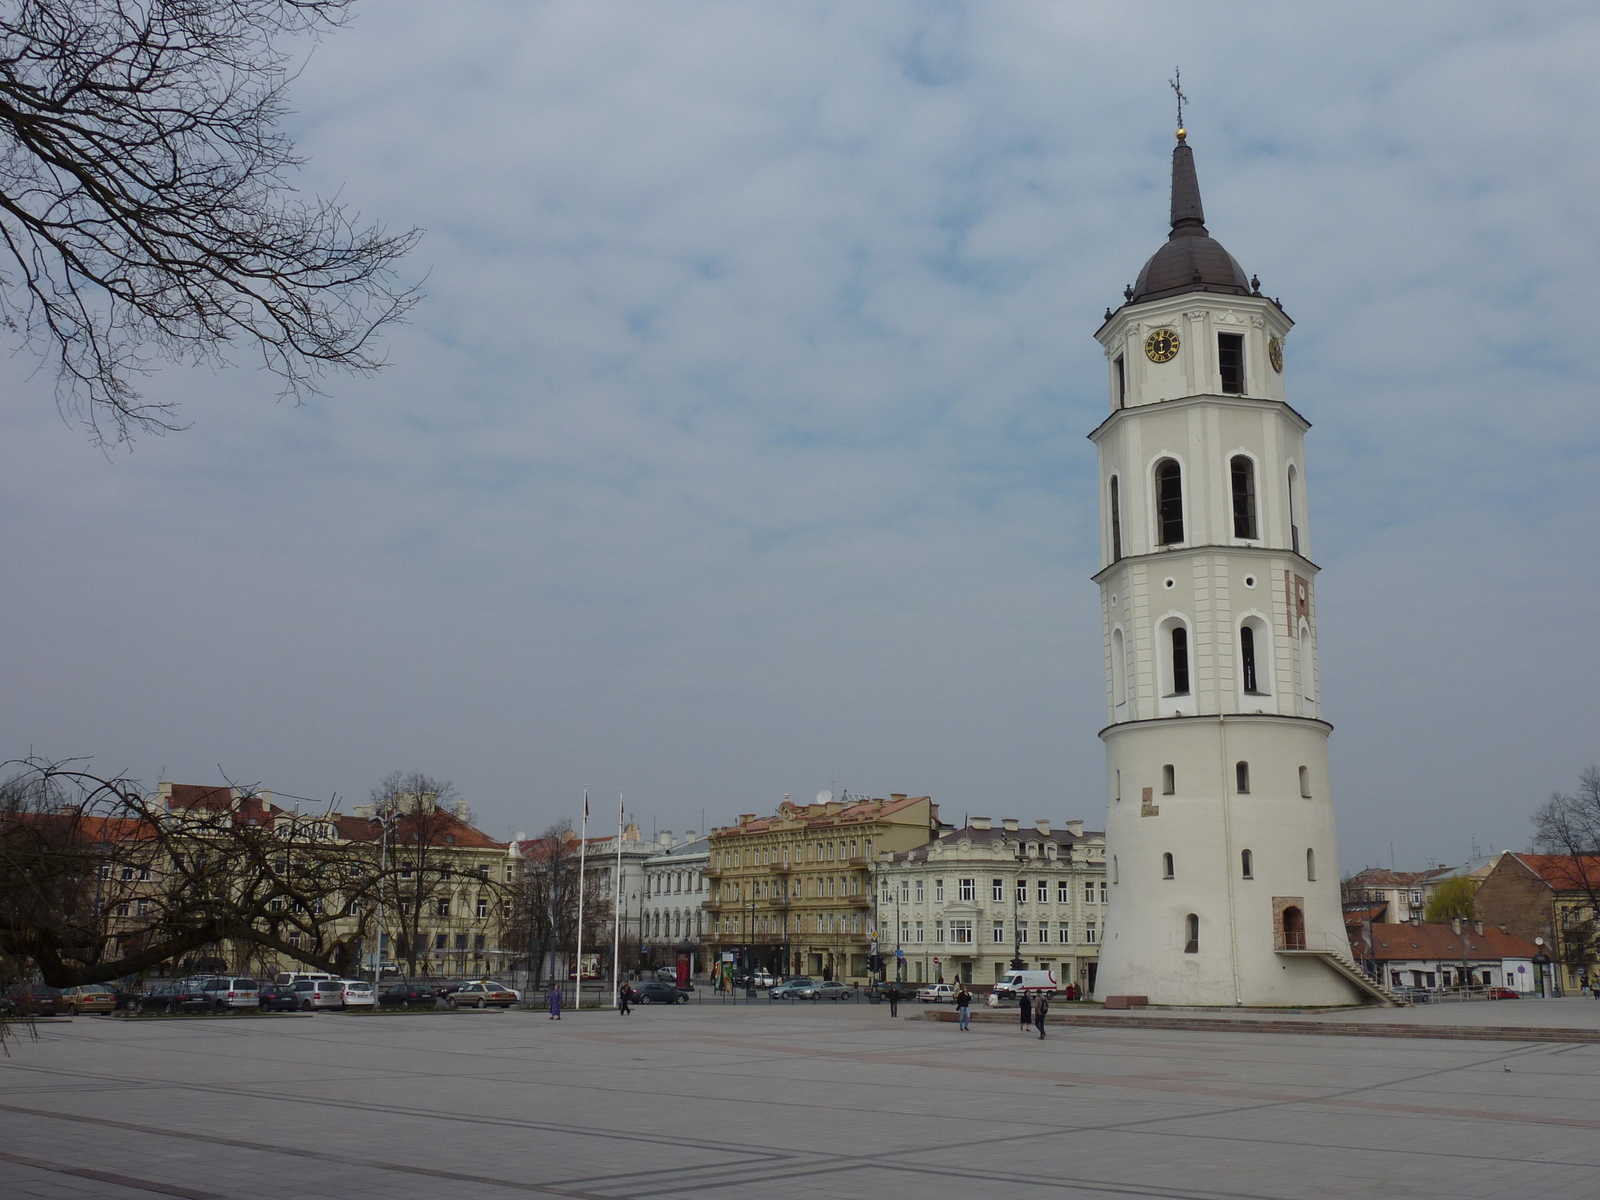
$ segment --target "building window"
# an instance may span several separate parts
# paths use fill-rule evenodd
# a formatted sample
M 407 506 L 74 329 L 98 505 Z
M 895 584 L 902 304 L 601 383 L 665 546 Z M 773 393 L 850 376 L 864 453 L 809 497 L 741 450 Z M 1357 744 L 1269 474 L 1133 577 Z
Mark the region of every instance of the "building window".
M 1122 628 L 1117 628 L 1112 631 L 1111 640 L 1112 696 L 1112 706 L 1119 707 L 1127 702 L 1127 681 L 1125 637 Z
M 1103 905 L 1107 903 L 1107 884 L 1103 879 L 1099 883 L 1099 902 Z
M 1300 537 L 1297 523 L 1295 497 L 1297 475 L 1295 467 L 1292 465 L 1287 468 L 1287 493 L 1291 538 L 1291 549 L 1296 553 L 1300 553 Z
M 1061 879 L 1057 881 L 1057 902 L 1064 904 L 1070 902 L 1070 881 L 1066 879 Z
M 1311 798 L 1310 778 L 1307 766 L 1301 765 L 1298 770 L 1300 792 L 1301 798 Z
M 1245 394 L 1244 338 L 1241 334 L 1220 333 L 1218 337 L 1218 355 L 1221 389 L 1224 394 Z
M 917 921 L 915 925 L 915 942 L 921 944 L 924 940 L 924 926 L 922 921 Z
M 455 949 L 459 951 L 464 951 L 467 949 L 468 937 L 467 933 L 459 933 L 455 935 Z
M 1249 849 L 1245 849 L 1241 851 L 1241 859 L 1242 877 L 1245 879 L 1253 879 L 1253 852 Z
M 961 878 L 958 882 L 958 895 L 960 900 L 970 902 L 975 900 L 975 878 Z
M 436 900 L 436 915 L 439 917 L 450 917 L 451 901 L 447 898 Z
M 1084 886 L 1084 902 L 1092 905 L 1095 901 L 1095 891 L 1093 881 L 1085 881 Z
M 1070 944 L 1070 922 L 1060 922 L 1057 926 L 1057 934 L 1058 942 L 1063 945 Z
M 1308 848 L 1306 851 L 1306 876 L 1308 881 L 1316 881 L 1316 875 L 1314 849 Z
M 919 877 L 915 882 L 915 899 L 918 904 L 923 903 L 925 899 L 925 894 L 924 879 Z
M 934 879 L 934 898 L 935 902 L 942 902 L 944 899 L 944 884 L 942 879 Z
M 1020 904 L 1027 903 L 1028 897 L 1027 880 L 1020 878 L 1016 880 L 1016 902 Z
M 473 944 L 473 949 L 480 953 L 486 949 L 486 934 L 479 933 L 474 935 Z
M 1240 630 L 1240 641 L 1244 683 L 1244 690 L 1248 693 L 1255 694 L 1259 692 L 1254 631 L 1250 624 L 1243 624 Z
M 945 931 L 943 921 L 935 921 L 935 944 L 945 942 Z
M 1172 545 L 1184 542 L 1184 526 L 1181 467 L 1174 459 L 1162 459 L 1155 468 L 1156 495 L 1156 509 L 1158 544 Z
M 1175 878 L 1175 863 L 1173 854 L 1170 852 L 1165 852 L 1162 857 L 1163 871 L 1163 878 L 1168 880 Z
M 1252 539 L 1258 538 L 1254 470 L 1254 463 L 1248 456 L 1239 455 L 1232 458 L 1230 465 L 1234 534 L 1235 538 Z
M 131 866 L 125 866 L 121 868 L 120 877 L 122 881 L 132 881 L 134 878 L 134 868 Z
M 1114 359 L 1117 384 L 1117 408 L 1125 407 L 1126 393 L 1126 370 L 1124 357 L 1120 355 Z
M 1190 690 L 1187 628 L 1180 624 L 1174 624 L 1170 630 L 1171 655 L 1172 695 L 1188 695 Z
M 1249 764 L 1245 761 L 1238 761 L 1235 768 L 1236 776 L 1236 791 L 1240 794 L 1246 794 L 1250 793 L 1249 778 Z
M 900 898 L 902 902 L 910 903 L 910 882 L 907 878 L 900 881 Z
M 969 920 L 953 920 L 950 925 L 950 939 L 953 944 L 971 944 L 973 940 L 973 923 Z
M 900 939 L 902 943 L 910 943 L 910 925 L 908 920 L 902 920 L 901 927 Z
M 1190 913 L 1185 919 L 1185 928 L 1186 938 L 1185 953 L 1197 953 L 1199 938 L 1199 919 L 1197 914 Z
M 1085 943 L 1090 945 L 1097 944 L 1097 927 L 1095 922 L 1090 921 L 1085 924 Z
M 1018 944 L 1024 944 L 1028 942 L 1029 938 L 1029 930 L 1027 921 L 1018 921 L 1017 926 L 1017 940 Z
M 1036 897 L 1038 902 L 1042 904 L 1048 902 L 1049 896 L 1049 881 L 1044 879 L 1039 879 L 1036 885 Z
M 501 910 L 503 919 L 510 920 L 512 916 L 513 908 L 513 901 L 509 899 L 502 900 Z
M 1004 902 L 1004 880 L 999 878 L 992 879 L 992 899 L 996 902 Z
M 485 918 L 488 916 L 489 902 L 486 897 L 478 897 L 476 904 L 476 914 L 478 918 Z
M 1175 795 L 1175 769 L 1173 764 L 1167 764 L 1162 767 L 1163 775 L 1162 791 L 1164 795 Z
M 992 941 L 996 944 L 1005 944 L 1004 925 L 1002 922 L 994 922 L 992 926 Z
M 438 951 L 443 951 L 447 949 L 447 935 L 443 933 L 436 933 L 434 941 L 434 949 Z
M 1112 549 L 1112 562 L 1120 561 L 1122 554 L 1122 538 L 1120 524 L 1120 509 L 1119 480 L 1117 476 L 1112 476 L 1109 482 L 1109 495 Z

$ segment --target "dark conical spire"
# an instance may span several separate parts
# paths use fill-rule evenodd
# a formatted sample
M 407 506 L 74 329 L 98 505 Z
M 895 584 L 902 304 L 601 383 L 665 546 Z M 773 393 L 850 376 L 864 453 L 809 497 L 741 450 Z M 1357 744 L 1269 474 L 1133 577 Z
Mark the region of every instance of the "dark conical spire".
M 1248 275 L 1224 248 L 1211 237 L 1206 228 L 1192 149 L 1187 144 L 1185 131 L 1180 129 L 1172 160 L 1171 203 L 1171 230 L 1168 241 L 1145 265 L 1128 299 L 1130 303 L 1193 291 L 1249 295 Z
M 1192 233 L 1205 234 L 1204 217 L 1192 150 L 1187 144 L 1184 133 L 1180 132 L 1179 141 L 1173 152 L 1171 191 L 1171 221 L 1173 236 Z

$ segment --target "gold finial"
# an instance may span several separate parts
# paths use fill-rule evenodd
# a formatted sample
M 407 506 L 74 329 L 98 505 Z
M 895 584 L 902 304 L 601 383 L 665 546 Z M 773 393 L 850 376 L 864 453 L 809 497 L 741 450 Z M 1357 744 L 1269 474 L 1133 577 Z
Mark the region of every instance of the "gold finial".
M 1177 139 L 1181 142 L 1186 141 L 1186 129 L 1179 127 L 1176 132 Z
M 1180 142 L 1186 141 L 1186 132 L 1183 119 L 1183 104 L 1188 99 L 1181 90 L 1181 71 L 1175 67 L 1174 79 L 1169 81 L 1169 85 L 1175 92 L 1177 104 L 1177 137 Z

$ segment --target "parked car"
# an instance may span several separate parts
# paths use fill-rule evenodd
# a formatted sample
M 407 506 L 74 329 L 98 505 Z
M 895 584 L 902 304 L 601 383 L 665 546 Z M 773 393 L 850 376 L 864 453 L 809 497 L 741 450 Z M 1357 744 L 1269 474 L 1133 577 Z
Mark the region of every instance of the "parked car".
M 296 983 L 302 980 L 331 980 L 337 978 L 326 972 L 281 972 L 274 976 L 273 982 L 279 986 L 292 987 Z
M 260 985 L 257 994 L 257 1003 L 262 1012 L 291 1012 L 300 1010 L 300 997 L 292 988 L 273 984 Z
M 523 994 L 521 990 L 498 981 L 487 979 L 469 981 L 511 993 L 515 998 L 516 1002 L 522 1002 Z
M 398 1007 L 404 1009 L 415 1007 L 432 1008 L 437 1005 L 439 998 L 433 987 L 418 983 L 407 982 L 387 986 L 379 993 L 378 1002 L 381 1007 Z
M 955 994 L 955 987 L 950 984 L 931 984 L 919 988 L 916 993 L 917 1000 L 926 1003 L 952 1002 Z
M 363 980 L 347 980 L 341 981 L 343 991 L 342 1000 L 344 1009 L 361 1008 L 377 1008 L 377 995 L 371 982 Z
M 67 1015 L 74 1016 L 80 1013 L 108 1013 L 116 1010 L 117 996 L 106 985 L 95 984 L 70 987 L 62 990 L 63 1008 Z
M 343 1007 L 344 981 L 332 978 L 323 980 L 305 979 L 297 980 L 291 989 L 299 999 L 301 1011 L 310 1011 L 326 1009 L 339 1009 Z
M 1509 988 L 1495 987 L 1486 990 L 1486 998 L 1491 1000 L 1520 999 L 1521 995 L 1518 991 Z
M 43 984 L 16 984 L 6 990 L 9 1010 L 20 1016 L 57 1016 L 65 1009 L 62 990 Z
M 763 989 L 770 989 L 776 982 L 771 974 L 764 970 L 757 970 L 753 974 L 735 976 L 734 983 L 737 988 L 744 988 L 750 986 Z
M 205 979 L 201 988 L 210 998 L 212 1007 L 218 1011 L 254 1008 L 258 1006 L 259 983 L 253 978 L 228 976 Z
M 205 1010 L 212 1005 L 212 998 L 202 989 L 202 980 L 182 979 L 174 981 L 156 981 L 140 996 L 136 1011 L 143 1013 L 192 1013 Z
M 518 998 L 515 992 L 496 983 L 474 982 L 463 985 L 452 994 L 451 999 L 459 1006 L 474 1007 L 480 1009 L 495 1007 L 508 1009 L 517 1003 Z
M 688 992 L 671 984 L 659 981 L 643 982 L 635 991 L 637 1004 L 683 1004 L 688 1002 L 689 998 Z
M 819 1000 L 851 1000 L 855 994 L 855 990 L 840 981 L 835 980 L 822 982 L 801 998 Z
M 784 979 L 769 990 L 769 999 L 796 998 L 799 992 L 814 987 L 817 981 L 809 977 L 803 976 L 791 976 Z
M 655 979 L 662 982 L 675 983 L 677 978 L 677 968 L 674 966 L 664 966 L 657 969 L 655 973 Z

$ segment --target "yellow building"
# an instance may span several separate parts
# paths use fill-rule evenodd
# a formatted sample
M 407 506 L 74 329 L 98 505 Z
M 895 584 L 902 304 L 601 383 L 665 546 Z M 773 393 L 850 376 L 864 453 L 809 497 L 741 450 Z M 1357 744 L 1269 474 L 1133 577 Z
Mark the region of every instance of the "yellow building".
M 873 926 L 872 869 L 877 853 L 899 853 L 927 844 L 939 831 L 937 807 L 930 798 L 893 794 L 887 800 L 850 797 L 840 800 L 823 796 L 814 804 L 795 804 L 786 798 L 772 817 L 741 814 L 738 824 L 712 829 L 707 877 L 710 899 L 705 902 L 709 928 L 708 941 L 713 961 L 732 955 L 741 967 L 762 967 L 774 975 L 805 974 L 820 978 L 864 981 L 868 978 Z

